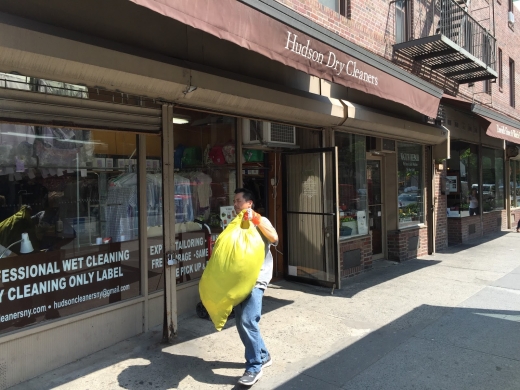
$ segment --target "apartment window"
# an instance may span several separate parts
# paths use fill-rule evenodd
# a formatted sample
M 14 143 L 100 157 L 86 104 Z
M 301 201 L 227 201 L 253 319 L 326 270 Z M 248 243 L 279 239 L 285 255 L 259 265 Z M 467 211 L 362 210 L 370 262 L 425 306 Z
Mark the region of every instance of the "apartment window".
M 396 43 L 401 43 L 407 41 L 406 14 L 406 0 L 400 0 L 395 3 L 395 39 Z
M 319 0 L 319 4 L 320 3 L 326 7 L 327 7 L 337 12 L 341 11 L 340 10 L 340 0 Z
M 515 108 L 515 64 L 514 62 L 511 58 L 509 61 L 509 79 L 510 99 L 510 105 Z
M 346 17 L 346 18 L 350 19 L 352 15 L 351 4 L 351 0 L 340 0 L 340 13 L 341 15 Z
M 508 8 L 509 12 L 514 12 L 513 1 L 515 0 L 508 0 Z
M 502 49 L 499 48 L 498 51 L 498 81 L 500 90 L 502 90 L 503 86 L 503 78 L 502 59 Z

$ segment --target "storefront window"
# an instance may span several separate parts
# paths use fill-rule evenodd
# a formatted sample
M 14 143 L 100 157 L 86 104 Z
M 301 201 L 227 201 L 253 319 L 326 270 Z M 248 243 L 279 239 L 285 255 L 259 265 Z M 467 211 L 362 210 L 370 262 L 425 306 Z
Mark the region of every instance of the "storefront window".
M 164 289 L 164 270 L 163 231 L 163 215 L 162 170 L 162 149 L 161 136 L 157 135 L 146 136 L 146 165 L 147 175 L 146 194 L 147 216 L 147 244 L 148 266 L 148 292 L 150 293 Z
M 208 260 L 212 246 L 218 235 L 231 221 L 235 216 L 233 205 L 234 193 L 236 186 L 236 118 L 185 110 L 174 110 L 174 188 L 175 217 L 176 243 L 174 254 L 177 261 L 177 284 L 193 281 L 200 278 Z M 162 215 L 163 203 L 162 196 L 162 175 L 160 169 L 161 146 L 160 139 L 153 137 L 147 137 L 148 224 L 149 288 L 150 292 L 163 288 L 162 261 L 163 224 Z M 155 164 L 159 165 L 157 170 Z
M 1 259 L 0 316 L 0 332 L 12 331 L 26 325 L 66 316 L 138 296 L 140 292 L 139 231 L 139 194 L 137 182 L 137 165 L 138 159 L 136 135 L 106 131 L 94 131 L 9 124 L 0 124 L 0 255 Z
M 505 205 L 504 186 L 504 154 L 503 150 L 494 149 L 483 147 L 482 150 L 482 176 L 483 182 L 480 190 L 482 198 L 482 211 L 487 212 L 495 210 L 503 210 Z
M 447 162 L 447 174 L 446 178 L 449 190 L 447 193 L 447 213 L 448 217 L 464 217 L 468 216 L 479 215 L 481 210 L 479 189 L 478 149 L 477 145 L 459 141 L 451 141 L 451 157 Z
M 423 173 L 423 147 L 420 145 L 404 143 L 398 143 L 397 151 L 398 167 L 398 193 L 399 225 L 400 228 L 419 224 L 424 222 Z
M 340 216 L 340 234 L 341 238 L 346 238 L 358 235 L 367 234 L 366 224 L 367 202 L 366 161 L 366 148 L 365 137 L 351 134 L 335 132 L 335 143 L 338 148 L 338 172 L 339 194 Z
M 509 165 L 510 163 L 510 197 L 511 207 L 514 208 L 520 207 L 520 161 L 510 160 Z

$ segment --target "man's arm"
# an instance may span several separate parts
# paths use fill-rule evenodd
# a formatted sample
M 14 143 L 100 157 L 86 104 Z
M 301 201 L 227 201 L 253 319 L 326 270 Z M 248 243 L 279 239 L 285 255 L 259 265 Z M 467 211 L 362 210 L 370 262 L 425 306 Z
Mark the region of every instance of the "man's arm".
M 278 242 L 278 235 L 275 229 L 269 221 L 265 218 L 260 218 L 260 222 L 257 226 L 260 230 L 266 239 L 272 244 L 274 244 Z

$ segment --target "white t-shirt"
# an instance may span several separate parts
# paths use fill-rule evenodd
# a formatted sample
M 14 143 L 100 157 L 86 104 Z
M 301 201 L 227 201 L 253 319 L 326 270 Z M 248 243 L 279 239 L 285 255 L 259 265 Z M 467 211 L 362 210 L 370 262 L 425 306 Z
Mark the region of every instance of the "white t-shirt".
M 260 271 L 255 287 L 265 290 L 267 286 L 272 278 L 273 270 L 273 257 L 270 248 L 271 245 L 276 246 L 278 242 L 274 243 L 270 243 L 268 239 L 264 237 L 261 231 L 257 228 L 265 244 L 265 257 L 264 262 Z M 268 226 L 273 227 L 270 221 L 266 217 L 261 217 L 263 224 Z
M 470 202 L 469 203 L 469 208 L 477 208 L 478 206 L 478 197 L 473 197 L 475 196 L 471 195 L 469 197 Z

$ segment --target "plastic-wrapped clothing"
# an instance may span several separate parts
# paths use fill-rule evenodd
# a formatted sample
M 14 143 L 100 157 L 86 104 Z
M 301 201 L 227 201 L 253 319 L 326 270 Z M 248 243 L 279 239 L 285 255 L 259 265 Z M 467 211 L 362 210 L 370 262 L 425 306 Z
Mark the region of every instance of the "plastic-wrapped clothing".
M 241 211 L 219 236 L 215 244 L 213 252 L 199 284 L 199 291 L 201 300 L 217 330 L 220 331 L 224 326 L 233 307 L 241 303 L 250 293 L 255 285 L 265 258 L 265 243 L 256 227 L 249 221 L 242 221 L 245 211 Z

